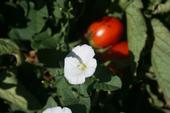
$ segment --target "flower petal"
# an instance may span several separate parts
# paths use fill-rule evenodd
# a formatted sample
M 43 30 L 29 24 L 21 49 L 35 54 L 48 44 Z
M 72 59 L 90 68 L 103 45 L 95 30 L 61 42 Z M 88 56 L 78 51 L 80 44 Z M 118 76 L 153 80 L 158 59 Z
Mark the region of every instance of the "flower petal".
M 64 64 L 64 75 L 67 80 L 70 84 L 81 84 L 85 82 L 86 77 L 89 77 L 93 75 L 96 69 L 97 63 L 96 59 L 92 58 L 94 57 L 95 53 L 91 46 L 89 46 L 85 44 L 81 46 L 77 46 L 74 48 L 72 50 L 67 56 L 65 59 Z
M 54 108 L 49 108 L 42 112 L 45 113 L 63 113 L 62 110 L 62 108 L 60 107 L 52 107 Z
M 63 107 L 63 113 L 72 113 L 72 112 L 69 108 L 65 107 Z
M 76 77 L 72 77 L 68 79 L 68 82 L 71 84 L 75 85 L 79 84 L 83 84 L 85 81 L 85 77 L 84 76 L 76 75 L 74 76 Z
M 87 69 L 84 75 L 85 77 L 89 77 L 93 75 L 95 72 L 97 66 L 97 62 L 96 59 L 92 58 L 94 59 L 91 59 L 87 62 L 86 63 Z
M 78 65 L 82 65 L 81 64 L 77 58 L 71 57 L 66 57 L 65 59 L 64 74 L 65 78 L 67 79 L 69 83 L 74 84 L 81 84 L 85 82 L 85 76 L 83 76 L 83 71 L 78 68 Z
M 91 46 L 90 46 L 86 44 L 79 46 L 77 46 L 71 50 L 83 60 L 87 60 L 94 57 L 95 53 Z

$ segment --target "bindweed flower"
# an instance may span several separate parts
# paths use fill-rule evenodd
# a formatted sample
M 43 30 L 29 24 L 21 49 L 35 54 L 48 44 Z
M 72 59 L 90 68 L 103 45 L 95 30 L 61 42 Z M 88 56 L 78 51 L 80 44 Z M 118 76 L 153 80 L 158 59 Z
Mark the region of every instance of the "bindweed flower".
M 77 46 L 74 48 L 73 48 L 71 52 L 66 56 L 64 64 L 64 75 L 66 79 L 67 79 L 70 84 L 82 84 L 84 83 L 86 78 L 91 76 L 93 75 L 95 71 L 97 66 L 97 62 L 95 58 L 94 60 L 95 53 L 91 46 L 84 44 L 85 45 Z
M 65 107 L 62 108 L 57 106 L 58 107 L 49 108 L 42 112 L 43 113 L 72 113 L 72 112 L 69 108 Z

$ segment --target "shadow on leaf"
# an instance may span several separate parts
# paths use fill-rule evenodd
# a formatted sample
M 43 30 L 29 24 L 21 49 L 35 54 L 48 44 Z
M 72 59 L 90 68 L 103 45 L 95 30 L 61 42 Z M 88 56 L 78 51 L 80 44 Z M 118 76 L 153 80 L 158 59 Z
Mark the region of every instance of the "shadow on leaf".
M 72 111 L 74 113 L 86 113 L 87 111 L 86 112 L 86 107 L 83 105 L 79 104 L 76 104 L 68 106 Z

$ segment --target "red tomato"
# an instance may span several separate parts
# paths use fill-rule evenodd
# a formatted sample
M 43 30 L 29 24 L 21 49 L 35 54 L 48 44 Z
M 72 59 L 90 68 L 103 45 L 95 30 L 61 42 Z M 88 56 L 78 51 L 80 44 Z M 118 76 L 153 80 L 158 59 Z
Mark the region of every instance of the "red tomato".
M 109 53 L 113 55 L 114 56 L 121 58 L 123 58 L 121 57 L 125 58 L 129 56 L 128 43 L 127 41 L 123 41 L 118 43 L 114 45 L 113 45 L 109 51 Z
M 117 18 L 109 16 L 106 16 L 101 19 L 95 22 L 90 25 L 87 31 L 86 36 L 90 41 L 90 43 L 91 43 L 93 47 L 100 48 L 104 48 L 116 43 L 119 41 L 121 36 L 123 32 L 123 23 Z
M 122 41 L 120 42 L 119 42 L 116 44 L 112 46 L 106 51 L 102 53 L 98 53 L 97 56 L 102 62 L 105 62 L 110 60 L 113 61 L 118 61 L 118 63 L 120 59 L 123 60 L 121 59 L 125 59 L 129 57 L 128 42 L 126 41 Z

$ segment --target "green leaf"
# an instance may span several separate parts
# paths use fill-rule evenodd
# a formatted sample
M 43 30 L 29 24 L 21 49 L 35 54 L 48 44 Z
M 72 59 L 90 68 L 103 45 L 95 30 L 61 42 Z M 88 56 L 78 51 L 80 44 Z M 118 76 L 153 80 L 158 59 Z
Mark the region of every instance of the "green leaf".
M 141 52 L 145 44 L 145 42 L 147 37 L 146 30 L 147 32 L 146 25 L 146 24 L 143 16 L 141 12 L 141 8 L 143 7 L 141 0 L 135 0 L 127 7 L 126 11 L 127 21 L 127 27 L 128 43 L 129 49 L 132 53 L 134 55 L 134 59 L 136 63 L 138 63 L 140 55 Z
M 122 85 L 120 78 L 117 76 L 112 76 L 110 81 L 108 82 L 97 82 L 94 86 L 94 88 L 98 90 L 109 91 L 114 91 L 120 89 Z
M 128 6 L 129 5 L 134 1 L 132 0 L 119 0 L 119 4 L 122 9 L 125 10 Z M 114 1 L 116 0 L 111 0 Z
M 122 84 L 120 78 L 117 76 L 113 75 L 111 71 L 106 67 L 103 65 L 98 65 L 97 69 L 96 70 L 95 74 L 94 74 L 97 80 L 98 81 L 94 84 L 94 88 L 98 90 L 109 91 L 114 91 L 120 88 L 121 88 Z
M 79 104 L 78 102 L 79 105 L 84 105 L 86 108 L 85 112 L 86 111 L 88 113 L 89 113 L 90 109 L 90 105 L 91 105 L 89 94 L 87 92 L 87 85 L 86 83 L 79 85 L 74 85 L 72 86 L 72 90 L 73 90 L 75 94 L 76 92 L 79 100 Z M 81 106 L 82 108 L 83 110 L 83 106 Z
M 77 103 L 79 101 L 76 99 L 76 95 L 73 94 L 72 91 L 71 87 L 69 87 L 69 84 L 67 84 L 64 78 L 62 78 L 58 80 L 56 85 L 57 87 L 57 94 L 60 98 L 60 100 L 63 106 L 64 105 L 65 106 Z
M 170 0 L 168 0 L 164 3 L 162 3 L 155 6 L 156 7 L 153 12 L 155 14 L 162 13 L 166 13 L 170 11 Z
M 56 34 L 52 36 L 50 35 L 50 31 L 46 30 L 48 31 L 45 31 L 34 36 L 32 42 L 32 44 L 33 48 L 38 49 L 58 49 L 56 50 L 62 49 L 62 51 L 66 51 L 66 46 L 64 41 L 64 37 L 62 37 L 60 33 Z
M 158 95 L 155 95 L 152 90 L 150 86 L 148 84 L 146 87 L 147 91 L 150 96 L 150 98 L 149 96 L 150 100 L 153 100 L 150 102 L 156 106 L 161 107 L 163 106 L 163 102 L 159 100 Z
M 31 112 L 31 110 L 36 110 L 40 108 L 41 106 L 41 104 L 37 101 L 35 97 L 28 92 L 22 85 L 23 84 L 18 83 L 18 82 L 15 77 L 14 73 L 9 72 L 3 75 L 0 75 L 2 76 L 0 77 L 5 76 L 5 79 L 1 82 L 0 83 L 0 98 L 2 98 L 11 104 L 16 106 L 22 110 L 27 112 Z
M 103 65 L 98 65 L 95 73 L 94 72 L 95 77 L 99 80 L 97 81 L 104 82 L 109 82 L 110 81 L 112 76 L 113 76 L 112 72 L 106 67 Z
M 56 85 L 57 89 L 57 94 L 62 105 L 65 106 L 70 106 L 71 109 L 72 107 L 73 112 L 76 113 L 82 112 L 83 113 L 88 113 L 90 109 L 90 98 L 87 92 L 87 88 L 86 85 L 72 85 L 68 84 L 66 80 L 63 77 L 59 76 L 61 77 L 57 77 Z M 83 109 L 82 110 L 77 108 L 76 106 L 78 106 Z
M 49 97 L 47 101 L 47 104 L 43 107 L 44 108 L 37 113 L 42 113 L 45 109 L 55 107 L 57 106 L 57 104 L 54 99 L 53 97 Z
M 44 108 L 48 108 L 57 106 L 57 104 L 53 98 L 51 97 L 49 97 L 49 100 L 48 98 L 47 103 Z
M 63 11 L 65 1 L 63 0 L 57 0 L 55 3 L 55 7 L 54 14 L 57 19 L 61 19 L 62 17 L 62 9 Z
M 19 2 L 19 4 L 23 9 L 25 13 L 26 16 L 29 12 L 29 1 L 27 0 L 23 0 Z
M 161 4 L 162 0 L 150 0 L 149 3 L 149 5 L 147 9 L 152 11 L 155 10 L 158 4 Z
M 0 39 L 0 55 L 5 54 L 19 54 L 20 52 L 19 51 L 19 47 L 12 41 L 8 39 Z
M 152 59 L 153 69 L 156 75 L 161 88 L 166 96 L 170 99 L 170 75 L 169 77 L 170 73 L 169 67 L 170 65 L 170 33 L 168 29 L 158 20 L 153 18 L 152 23 L 154 34 L 155 39 L 152 52 Z
M 150 0 L 150 2 L 149 0 L 150 4 L 159 4 L 163 1 L 161 0 Z
M 20 55 L 20 50 L 18 46 L 12 41 L 8 39 L 0 39 L 0 55 L 8 54 L 13 55 L 15 56 L 17 60 L 17 64 L 20 64 L 21 60 Z
M 45 6 L 46 5 L 46 1 L 44 0 L 32 0 L 32 3 L 33 1 L 35 5 L 35 9 L 39 9 Z
M 30 3 L 30 8 L 28 17 L 29 21 L 27 27 L 25 28 L 14 28 L 10 31 L 9 36 L 10 38 L 15 40 L 19 39 L 22 40 L 20 39 L 25 40 L 30 40 L 32 39 L 32 35 L 33 36 L 37 33 L 39 33 L 42 29 L 45 23 L 45 19 L 43 18 L 47 17 L 47 8 L 45 7 L 39 10 L 35 10 L 32 3 Z

